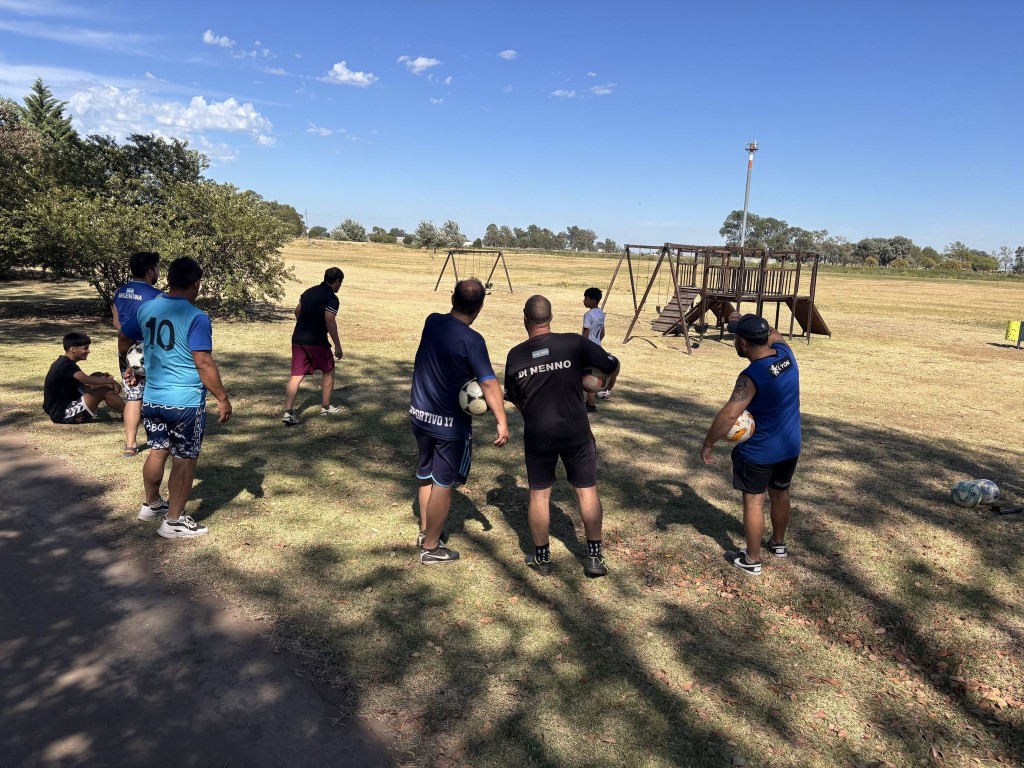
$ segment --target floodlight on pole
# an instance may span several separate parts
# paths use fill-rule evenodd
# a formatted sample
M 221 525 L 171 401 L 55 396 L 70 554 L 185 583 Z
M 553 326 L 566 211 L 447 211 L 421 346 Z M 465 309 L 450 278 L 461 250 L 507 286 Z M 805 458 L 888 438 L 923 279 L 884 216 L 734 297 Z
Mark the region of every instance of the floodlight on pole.
M 745 242 L 747 214 L 748 213 L 750 185 L 754 156 L 755 152 L 759 149 L 756 140 L 746 145 L 745 149 L 749 153 L 744 204 L 741 223 L 740 246 L 742 248 Z

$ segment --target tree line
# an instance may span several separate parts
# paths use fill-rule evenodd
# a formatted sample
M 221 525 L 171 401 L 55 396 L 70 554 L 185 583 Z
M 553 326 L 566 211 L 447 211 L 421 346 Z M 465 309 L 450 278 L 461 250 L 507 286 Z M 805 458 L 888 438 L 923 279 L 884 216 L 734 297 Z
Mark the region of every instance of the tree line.
M 808 230 L 789 225 L 786 221 L 770 217 L 763 217 L 747 212 L 745 247 L 773 251 L 812 251 L 820 254 L 823 262 L 845 266 L 887 267 L 895 269 L 937 269 L 947 271 L 971 271 L 992 272 L 1000 270 L 1024 275 L 1024 246 L 1019 246 L 1014 250 L 1004 245 L 994 253 L 972 248 L 960 241 L 950 243 L 940 252 L 929 246 L 920 247 L 909 238 L 903 236 L 866 238 L 854 243 L 841 236 L 830 235 L 827 230 Z M 718 234 L 725 236 L 727 245 L 739 245 L 741 239 L 742 211 L 734 210 L 726 218 Z
M 244 313 L 257 302 L 283 299 L 285 283 L 294 277 L 279 253 L 281 245 L 304 232 L 304 220 L 293 207 L 266 200 L 254 192 L 204 178 L 209 159 L 178 140 L 136 134 L 121 143 L 102 135 L 79 136 L 65 112 L 66 102 L 58 101 L 40 79 L 21 103 L 0 98 L 0 278 L 11 278 L 35 269 L 55 277 L 86 280 L 110 308 L 116 287 L 128 279 L 127 261 L 135 251 L 158 251 L 168 260 L 182 254 L 196 258 L 204 268 L 202 302 L 219 313 Z
M 595 231 L 571 225 L 559 233 L 532 224 L 525 228 L 489 224 L 483 236 L 470 243 L 457 222 L 449 219 L 440 227 L 435 226 L 432 221 L 422 220 L 416 230 L 411 233 L 397 227 L 386 231 L 380 227 L 373 227 L 369 235 L 360 223 L 348 217 L 341 224 L 330 230 L 323 226 L 314 226 L 309 229 L 308 237 L 318 239 L 331 239 L 343 241 L 366 241 L 384 243 L 398 243 L 425 248 L 463 248 L 467 243 L 476 248 L 512 248 L 566 251 L 614 252 L 619 248 L 614 240 L 598 241 Z

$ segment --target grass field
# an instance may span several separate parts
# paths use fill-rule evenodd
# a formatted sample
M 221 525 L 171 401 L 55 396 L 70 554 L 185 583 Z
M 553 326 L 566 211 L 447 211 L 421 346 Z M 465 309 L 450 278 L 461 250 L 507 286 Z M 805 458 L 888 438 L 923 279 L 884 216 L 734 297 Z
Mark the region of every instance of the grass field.
M 121 460 L 121 423 L 108 418 L 75 430 L 50 425 L 41 411 L 41 383 L 67 329 L 82 329 L 94 337 L 88 368 L 113 369 L 116 344 L 86 285 L 19 282 L 0 285 L 1 425 L 25 433 L 38 451 L 91 470 L 98 486 L 93 523 L 108 545 L 136 552 L 191 591 L 221 593 L 264 620 L 275 642 L 299 650 L 322 678 L 348 691 L 355 715 L 385 723 L 409 765 L 432 766 L 979 765 L 1024 764 L 1024 624 L 1020 544 L 1024 515 L 1003 517 L 951 505 L 947 490 L 958 479 L 988 477 L 1009 497 L 1024 502 L 1024 444 L 1018 424 L 1024 354 L 1002 341 L 1006 320 L 1024 317 L 1024 282 L 891 280 L 827 274 L 819 282 L 818 305 L 834 336 L 793 342 L 803 378 L 804 450 L 794 485 L 789 560 L 766 558 L 763 577 L 755 580 L 727 566 L 721 553 L 743 541 L 738 494 L 731 489 L 727 450 L 719 447 L 711 469 L 698 459 L 702 436 L 744 364 L 714 332 L 689 358 L 679 338 L 619 343 L 632 313 L 629 294 L 619 286 L 608 301 L 608 347 L 623 360 L 619 386 L 592 421 L 600 450 L 599 486 L 605 505 L 608 579 L 586 580 L 578 559 L 586 549 L 572 491 L 562 479 L 552 497 L 554 576 L 543 581 L 523 566 L 529 544 L 520 418 L 509 417 L 513 437 L 503 450 L 492 447 L 493 420 L 479 418 L 472 478 L 457 494 L 448 528 L 464 560 L 453 566 L 422 568 L 415 557 L 414 447 L 406 413 L 413 355 L 426 313 L 447 310 L 451 279 L 432 292 L 443 257 L 389 246 L 313 243 L 284 251 L 297 274 L 277 319 L 255 324 L 214 323 L 215 354 L 236 408 L 230 424 L 209 426 L 190 511 L 212 534 L 197 542 L 165 542 L 134 518 L 141 498 L 141 459 Z M 537 291 L 553 300 L 556 331 L 579 331 L 584 288 L 607 286 L 615 260 L 508 256 L 515 294 L 496 284 L 477 323 L 500 373 L 508 348 L 522 340 L 521 307 Z M 339 418 L 319 417 L 318 385 L 307 381 L 298 398 L 302 425 L 286 429 L 279 422 L 295 300 L 333 264 L 345 269 L 339 320 L 345 353 L 333 401 L 345 411 Z

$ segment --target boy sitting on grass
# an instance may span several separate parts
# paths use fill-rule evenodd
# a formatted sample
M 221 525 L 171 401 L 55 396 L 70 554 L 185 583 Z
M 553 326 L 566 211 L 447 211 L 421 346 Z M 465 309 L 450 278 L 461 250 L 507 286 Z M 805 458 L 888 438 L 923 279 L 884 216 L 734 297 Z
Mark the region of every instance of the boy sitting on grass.
M 126 403 L 118 396 L 122 385 L 108 373 L 95 373 L 86 376 L 77 363 L 89 358 L 91 339 L 83 333 L 73 332 L 66 335 L 63 340 L 65 353 L 52 364 L 45 379 L 43 409 L 55 424 L 81 424 L 94 419 L 100 404 L 105 402 L 108 406 L 119 413 L 123 413 Z

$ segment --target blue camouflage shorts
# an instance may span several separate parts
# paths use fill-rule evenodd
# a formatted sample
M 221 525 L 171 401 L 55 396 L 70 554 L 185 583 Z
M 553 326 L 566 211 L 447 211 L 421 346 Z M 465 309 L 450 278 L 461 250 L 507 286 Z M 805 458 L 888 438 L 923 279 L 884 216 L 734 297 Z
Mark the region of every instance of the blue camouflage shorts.
M 147 433 L 147 442 L 151 450 L 168 450 L 173 458 L 196 459 L 200 452 L 205 428 L 206 414 L 205 404 L 191 407 L 177 407 L 156 405 L 144 402 L 142 412 L 143 423 Z

